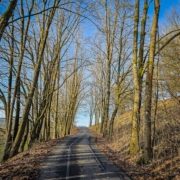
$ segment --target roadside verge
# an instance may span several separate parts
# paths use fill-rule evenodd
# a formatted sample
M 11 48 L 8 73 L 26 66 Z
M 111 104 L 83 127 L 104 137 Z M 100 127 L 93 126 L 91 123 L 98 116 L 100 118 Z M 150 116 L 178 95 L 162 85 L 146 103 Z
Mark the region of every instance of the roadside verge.
M 35 179 L 37 178 L 40 165 L 45 159 L 47 155 L 51 152 L 56 145 L 66 139 L 66 138 L 75 134 L 78 133 L 78 130 L 75 130 L 71 135 L 61 138 L 49 140 L 49 141 L 38 143 L 28 150 L 18 154 L 12 158 L 11 158 L 5 162 L 0 165 L 0 180 L 8 179 L 19 180 L 24 180 Z

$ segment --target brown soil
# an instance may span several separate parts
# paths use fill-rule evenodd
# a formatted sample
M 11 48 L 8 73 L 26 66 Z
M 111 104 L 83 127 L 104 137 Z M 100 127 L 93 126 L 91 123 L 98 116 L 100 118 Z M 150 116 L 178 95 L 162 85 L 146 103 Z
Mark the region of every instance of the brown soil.
M 38 143 L 32 147 L 32 148 L 17 155 L 5 162 L 0 165 L 0 180 L 8 179 L 9 180 L 26 180 L 35 179 L 37 178 L 39 169 L 41 164 L 45 159 L 48 154 L 53 148 L 55 146 L 62 141 L 68 137 L 67 135 L 67 137 L 50 140 L 46 142 Z M 78 132 L 77 128 L 76 130 L 73 131 L 72 135 Z

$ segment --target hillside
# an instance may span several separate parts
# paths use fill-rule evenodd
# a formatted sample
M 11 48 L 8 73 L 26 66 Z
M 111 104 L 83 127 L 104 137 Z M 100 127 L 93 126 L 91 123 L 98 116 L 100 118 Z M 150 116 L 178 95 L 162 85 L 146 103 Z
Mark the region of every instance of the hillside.
M 158 115 L 154 116 L 154 108 L 152 114 L 152 119 L 155 120 L 155 125 L 153 122 L 152 126 L 153 132 L 155 128 L 154 142 L 153 155 L 152 162 L 148 165 L 141 165 L 141 152 L 135 156 L 129 156 L 129 144 L 131 132 L 131 111 L 128 111 L 116 118 L 114 128 L 114 134 L 112 140 L 107 140 L 103 139 L 101 135 L 94 131 L 94 136 L 97 140 L 98 145 L 105 153 L 109 155 L 116 164 L 120 167 L 129 175 L 134 179 L 180 179 L 180 110 L 179 112 L 180 106 L 178 99 L 167 99 L 167 100 L 159 102 L 157 107 L 157 114 Z M 142 132 L 140 129 L 140 144 L 142 141 Z M 95 127 L 90 128 L 95 130 Z M 140 126 L 142 127 L 142 121 Z M 143 112 L 143 109 L 140 110 Z

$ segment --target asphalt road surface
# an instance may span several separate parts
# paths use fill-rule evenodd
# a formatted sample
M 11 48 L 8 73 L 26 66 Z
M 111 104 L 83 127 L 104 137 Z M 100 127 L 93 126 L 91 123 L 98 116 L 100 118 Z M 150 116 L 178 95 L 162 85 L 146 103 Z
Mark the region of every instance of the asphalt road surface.
M 112 180 L 131 180 L 122 172 L 111 162 L 108 159 L 97 147 L 91 140 L 91 132 L 86 128 L 80 128 L 80 132 L 74 136 L 70 137 L 63 142 L 62 142 L 53 149 L 44 162 L 41 166 L 39 173 L 39 180 L 50 180 L 48 179 L 54 180 L 61 179 L 66 180 L 70 179 L 71 180 L 103 180 L 107 179 Z

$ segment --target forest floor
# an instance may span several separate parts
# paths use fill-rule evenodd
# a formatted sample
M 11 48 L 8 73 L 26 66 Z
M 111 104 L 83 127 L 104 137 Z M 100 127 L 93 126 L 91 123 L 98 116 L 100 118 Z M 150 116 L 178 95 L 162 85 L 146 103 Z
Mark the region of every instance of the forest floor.
M 128 153 L 124 154 L 126 153 L 121 154 L 121 152 L 117 150 L 118 148 L 117 149 L 118 144 L 117 143 L 114 147 L 113 143 L 114 143 L 111 139 L 111 142 L 104 138 L 98 133 L 94 131 L 92 131 L 93 140 L 95 141 L 100 150 L 104 152 L 116 166 L 120 168 L 126 174 L 131 178 L 134 180 L 180 180 L 180 164 L 177 167 L 172 169 L 166 169 L 162 174 L 161 169 L 161 168 L 166 166 L 166 164 L 164 164 L 158 167 L 155 167 L 155 163 L 151 163 L 148 165 L 138 165 L 137 162 L 140 157 L 140 154 L 135 156 L 130 156 Z M 180 163 L 180 157 L 176 159 L 178 163 L 179 162 Z M 158 170 L 159 167 L 159 172 Z
M 65 137 L 47 141 L 35 144 L 32 148 L 21 153 L 20 153 L 12 158 L 11 158 L 5 162 L 0 165 L 0 180 L 8 179 L 13 180 L 26 180 L 35 179 L 37 178 L 40 165 L 45 159 L 49 152 L 52 151 L 53 147 L 55 146 L 69 136 L 67 136 Z M 78 131 L 78 129 L 74 129 L 71 135 L 73 135 L 77 133 Z

